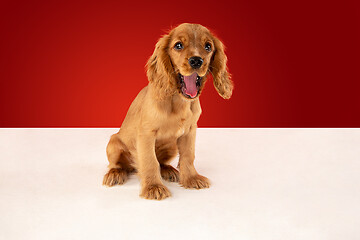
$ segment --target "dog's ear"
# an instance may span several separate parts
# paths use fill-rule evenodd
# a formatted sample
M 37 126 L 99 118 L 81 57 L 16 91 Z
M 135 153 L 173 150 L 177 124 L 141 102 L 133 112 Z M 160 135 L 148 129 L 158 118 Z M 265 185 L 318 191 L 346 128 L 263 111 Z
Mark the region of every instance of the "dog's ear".
M 149 59 L 146 65 L 148 81 L 152 84 L 158 89 L 159 93 L 158 97 L 163 97 L 173 93 L 174 89 L 175 82 L 173 80 L 174 76 L 174 72 L 170 57 L 168 53 L 169 48 L 170 36 L 168 35 L 164 35 L 158 41 L 155 47 L 155 49 L 152 55 Z
M 212 56 L 212 60 L 210 64 L 210 70 L 212 74 L 213 78 L 213 83 L 215 88 L 219 94 L 219 95 L 225 99 L 229 99 L 231 97 L 234 86 L 232 80 L 231 81 L 231 76 L 228 72 L 227 65 L 227 57 L 225 54 L 224 50 L 224 46 L 223 44 L 218 38 L 214 37 L 213 41 L 215 46 L 214 55 Z

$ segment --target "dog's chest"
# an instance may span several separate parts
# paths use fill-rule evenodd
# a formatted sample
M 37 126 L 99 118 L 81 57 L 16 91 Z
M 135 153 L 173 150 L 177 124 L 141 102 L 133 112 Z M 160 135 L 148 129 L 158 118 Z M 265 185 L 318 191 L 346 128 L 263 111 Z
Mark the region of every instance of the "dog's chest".
M 198 99 L 192 102 L 185 101 L 181 98 L 174 98 L 172 101 L 171 108 L 169 108 L 167 112 L 163 115 L 163 119 L 157 133 L 157 139 L 171 139 L 178 138 L 182 136 L 187 134 L 192 126 L 197 123 L 201 113 L 201 109 L 200 104 Z
M 180 137 L 189 131 L 190 127 L 194 121 L 194 115 L 190 109 L 179 114 L 170 114 L 164 124 L 159 130 L 159 132 L 158 136 L 161 138 L 178 138 Z

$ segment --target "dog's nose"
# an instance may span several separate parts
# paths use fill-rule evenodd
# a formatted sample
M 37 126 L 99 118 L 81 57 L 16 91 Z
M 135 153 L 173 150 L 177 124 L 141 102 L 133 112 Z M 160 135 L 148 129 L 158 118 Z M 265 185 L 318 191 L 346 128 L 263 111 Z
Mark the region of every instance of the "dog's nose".
M 196 69 L 200 68 L 203 62 L 203 59 L 200 57 L 195 56 L 190 58 L 189 57 L 189 62 L 190 66 L 194 69 Z

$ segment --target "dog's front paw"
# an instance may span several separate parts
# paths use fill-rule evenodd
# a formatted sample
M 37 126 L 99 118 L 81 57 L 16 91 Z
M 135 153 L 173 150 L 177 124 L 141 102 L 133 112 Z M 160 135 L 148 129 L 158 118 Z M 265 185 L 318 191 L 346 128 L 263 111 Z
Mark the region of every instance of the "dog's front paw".
M 210 187 L 210 183 L 209 179 L 201 175 L 193 175 L 195 176 L 188 177 L 181 179 L 180 180 L 180 186 L 181 184 L 184 188 L 197 189 L 209 188 Z
M 143 187 L 140 196 L 146 199 L 157 200 L 161 200 L 171 196 L 171 194 L 170 192 L 164 185 L 160 184 L 154 184 Z

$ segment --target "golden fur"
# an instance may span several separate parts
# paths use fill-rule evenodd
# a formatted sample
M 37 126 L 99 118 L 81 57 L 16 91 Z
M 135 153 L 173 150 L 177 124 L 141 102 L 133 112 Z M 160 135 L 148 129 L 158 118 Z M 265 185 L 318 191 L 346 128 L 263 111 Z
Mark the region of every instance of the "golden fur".
M 220 96 L 226 99 L 231 97 L 233 85 L 226 67 L 227 58 L 224 52 L 224 46 L 208 29 L 200 25 L 184 23 L 178 26 L 162 37 L 157 43 L 153 54 L 149 59 L 146 66 L 149 83 L 138 95 L 132 103 L 118 133 L 112 135 L 107 147 L 107 155 L 109 163 L 109 171 L 104 177 L 103 184 L 107 186 L 113 186 L 117 184 L 123 184 L 131 173 L 137 171 L 141 184 L 140 196 L 144 198 L 161 200 L 172 195 L 162 182 L 162 178 L 169 181 L 179 182 L 182 187 L 199 189 L 208 188 L 210 183 L 207 178 L 198 174 L 194 167 L 196 130 L 201 111 L 199 96 L 204 86 L 208 72 L 213 75 L 213 83 Z M 202 79 L 197 86 L 197 96 L 192 98 L 185 94 L 183 89 L 187 87 L 181 80 L 181 76 L 188 76 L 195 73 Z M 189 59 L 192 55 L 203 58 L 203 63 L 199 69 L 193 69 L 189 63 Z M 178 170 L 169 165 L 170 161 L 179 153 L 179 159 Z M 178 50 L 174 46 L 180 42 L 184 48 Z M 211 52 L 204 48 L 205 44 L 211 47 Z

